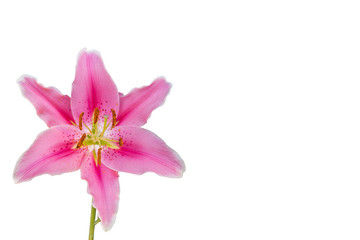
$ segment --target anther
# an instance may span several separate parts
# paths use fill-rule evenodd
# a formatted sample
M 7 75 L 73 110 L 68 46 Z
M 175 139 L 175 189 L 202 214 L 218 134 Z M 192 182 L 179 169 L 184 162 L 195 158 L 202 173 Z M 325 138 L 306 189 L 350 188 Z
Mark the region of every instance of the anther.
M 116 124 L 116 115 L 115 110 L 111 109 L 112 115 L 112 128 L 114 128 Z
M 76 147 L 76 149 L 80 148 L 81 147 L 86 136 L 85 132 L 81 137 Z
M 84 113 L 85 112 L 82 112 L 79 117 L 79 129 L 82 130 L 82 120 Z
M 120 136 L 119 143 L 120 147 L 124 146 L 123 145 L 123 140 Z
M 97 108 L 95 108 L 93 118 L 93 123 L 96 124 L 98 120 L 99 114 L 99 109 Z
M 102 148 L 100 148 L 98 149 L 97 158 L 97 165 L 100 166 L 101 164 L 101 152 Z

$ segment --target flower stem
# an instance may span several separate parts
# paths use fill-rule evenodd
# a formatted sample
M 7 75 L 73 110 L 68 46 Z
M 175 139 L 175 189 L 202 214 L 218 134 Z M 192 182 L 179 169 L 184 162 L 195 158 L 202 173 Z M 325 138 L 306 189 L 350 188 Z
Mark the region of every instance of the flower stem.
M 90 220 L 89 235 L 89 240 L 94 240 L 95 223 L 96 210 L 93 206 L 92 204 L 91 206 L 91 211 Z

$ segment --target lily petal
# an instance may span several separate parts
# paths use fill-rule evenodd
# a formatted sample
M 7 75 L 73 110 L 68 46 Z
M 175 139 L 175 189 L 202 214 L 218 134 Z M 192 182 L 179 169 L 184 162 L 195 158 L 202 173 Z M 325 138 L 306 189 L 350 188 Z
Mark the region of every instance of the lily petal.
M 116 218 L 116 214 L 118 209 L 119 195 L 120 190 L 118 178 L 118 173 L 108 168 L 103 164 L 96 166 L 94 159 L 92 154 L 88 154 L 87 158 L 83 163 L 81 167 L 81 178 L 88 182 L 88 193 L 92 195 L 93 199 L 93 205 L 98 211 L 101 221 L 103 227 L 105 231 L 110 230 L 114 223 Z
M 103 62 L 99 53 L 94 51 L 86 51 L 84 50 L 80 52 L 77 63 L 75 79 L 72 86 L 71 105 L 73 116 L 78 124 L 80 114 L 84 111 L 83 121 L 88 125 L 91 121 L 92 115 L 95 108 L 99 108 L 101 113 L 99 117 L 103 119 L 104 115 L 112 116 L 111 108 L 118 112 L 119 106 L 119 97 L 116 85 L 115 84 L 106 70 Z
M 62 95 L 59 90 L 53 87 L 46 88 L 37 82 L 34 77 L 23 75 L 18 81 L 18 83 L 24 96 L 33 104 L 40 118 L 50 127 L 58 125 L 66 124 L 70 124 L 73 119 L 70 104 L 70 97 L 66 95 Z
M 73 149 L 73 147 L 81 136 L 81 133 L 74 126 L 66 125 L 59 125 L 51 128 L 39 134 L 38 136 L 32 145 L 19 159 L 15 168 L 13 176 L 16 183 L 28 181 L 37 176 L 45 174 L 55 175 L 74 171 L 79 169 L 85 154 L 84 149 Z
M 136 174 L 142 174 L 149 171 L 157 173 L 159 175 L 170 177 L 181 177 L 185 169 L 184 163 L 178 154 L 172 149 L 166 145 L 166 143 L 153 133 L 145 129 L 134 127 L 125 127 L 121 126 L 113 129 L 108 137 L 119 142 L 120 149 L 113 149 L 107 148 L 103 150 L 102 159 L 103 164 L 114 170 Z
M 157 78 L 151 85 L 144 87 L 140 88 L 136 88 L 126 95 L 120 98 L 120 105 L 119 112 L 117 120 L 119 125 L 128 126 L 141 126 L 145 124 L 150 116 L 152 111 L 163 104 L 168 93 L 172 85 L 163 78 Z

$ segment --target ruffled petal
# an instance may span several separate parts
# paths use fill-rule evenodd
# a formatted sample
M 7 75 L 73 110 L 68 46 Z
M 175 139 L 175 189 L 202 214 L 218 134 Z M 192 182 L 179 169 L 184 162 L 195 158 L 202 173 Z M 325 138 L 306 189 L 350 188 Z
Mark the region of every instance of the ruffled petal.
M 22 76 L 18 81 L 20 87 L 23 94 L 34 106 L 40 118 L 50 127 L 58 125 L 66 124 L 70 124 L 73 119 L 70 104 L 70 97 L 66 95 L 62 95 L 59 90 L 53 87 L 46 88 L 38 83 L 37 83 L 36 79 L 30 76 Z
M 13 176 L 16 183 L 30 180 L 35 177 L 44 174 L 48 174 L 52 175 L 61 174 L 67 172 L 71 172 L 79 169 L 85 154 L 84 149 L 74 149 L 74 147 L 81 136 L 81 132 L 73 126 L 69 125 L 59 125 L 51 128 L 39 134 L 38 136 L 32 145 L 19 159 L 15 168 Z
M 126 95 L 120 98 L 120 105 L 118 117 L 117 116 L 118 125 L 129 126 L 141 126 L 145 124 L 150 116 L 152 111 L 163 104 L 168 93 L 172 85 L 163 78 L 159 78 L 150 85 L 145 87 L 140 88 L 136 88 Z
M 115 127 L 107 137 L 117 141 L 121 149 L 113 149 L 107 148 L 103 150 L 102 157 L 102 163 L 113 170 L 137 174 L 142 174 L 149 171 L 154 172 L 160 175 L 170 177 L 181 177 L 185 169 L 184 163 L 178 154 L 172 149 L 166 145 L 166 143 L 153 133 L 144 129 L 136 127 Z
M 100 53 L 93 51 L 84 51 L 86 50 L 80 52 L 76 69 L 75 79 L 72 86 L 71 105 L 73 116 L 78 124 L 80 114 L 84 112 L 83 120 L 86 124 L 90 124 L 93 112 L 95 108 L 99 108 L 100 112 L 100 119 L 103 119 L 104 115 L 112 116 L 111 109 L 118 111 L 119 107 L 119 97 L 116 85 L 115 84 L 106 70 L 100 55 Z
M 108 168 L 103 164 L 96 166 L 94 159 L 92 154 L 89 154 L 86 159 L 83 163 L 81 167 L 81 178 L 88 182 L 88 193 L 92 195 L 93 199 L 93 205 L 98 211 L 99 216 L 101 220 L 102 225 L 105 231 L 110 230 L 114 223 L 116 218 L 116 214 L 118 209 L 119 195 L 120 190 L 118 177 L 118 173 Z

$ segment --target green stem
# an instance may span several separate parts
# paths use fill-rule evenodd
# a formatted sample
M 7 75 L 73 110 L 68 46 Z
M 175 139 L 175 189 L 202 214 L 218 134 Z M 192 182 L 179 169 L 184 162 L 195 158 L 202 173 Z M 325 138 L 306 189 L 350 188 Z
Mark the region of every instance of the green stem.
M 101 222 L 100 218 L 98 217 L 94 224 L 95 225 L 99 223 L 100 222 Z
M 94 240 L 95 223 L 96 210 L 93 206 L 92 204 L 91 206 L 91 213 L 90 220 L 89 235 L 89 240 Z

